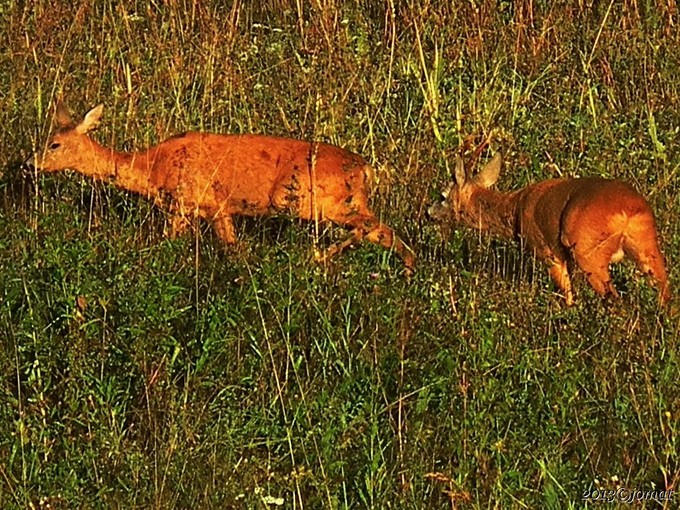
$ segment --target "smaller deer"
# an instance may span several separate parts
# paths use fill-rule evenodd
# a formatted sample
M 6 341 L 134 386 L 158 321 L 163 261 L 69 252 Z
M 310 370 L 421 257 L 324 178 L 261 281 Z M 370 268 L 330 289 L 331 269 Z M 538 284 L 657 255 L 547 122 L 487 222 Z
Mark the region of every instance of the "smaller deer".
M 403 260 L 408 274 L 414 269 L 415 255 L 389 227 L 379 221 L 368 206 L 368 189 L 373 171 L 362 157 L 333 145 L 260 135 L 227 135 L 193 132 L 177 135 L 145 151 L 126 153 L 103 147 L 88 135 L 99 124 L 104 105 L 93 108 L 79 122 L 73 122 L 67 108 L 60 102 L 57 107 L 57 128 L 46 145 L 44 152 L 33 157 L 26 163 L 44 172 L 71 169 L 88 176 L 109 182 L 120 188 L 141 194 L 170 209 L 172 234 L 177 235 L 186 229 L 189 216 L 202 217 L 212 222 L 219 237 L 228 245 L 237 241 L 232 215 L 256 216 L 273 214 L 278 211 L 289 212 L 305 220 L 333 222 L 351 229 L 350 237 L 331 246 L 319 259 L 325 259 L 363 239 L 395 250 Z
M 567 305 L 572 305 L 574 301 L 570 276 L 570 271 L 574 263 L 586 274 L 588 282 L 597 294 L 618 296 L 609 274 L 609 264 L 621 261 L 625 252 L 634 259 L 643 273 L 652 275 L 658 286 L 660 303 L 665 304 L 670 300 L 670 290 L 663 257 L 659 249 L 654 215 L 647 201 L 626 182 L 597 178 L 568 178 L 543 181 L 513 192 L 505 193 L 489 189 L 499 178 L 502 162 L 501 154 L 497 153 L 489 163 L 472 179 L 468 178 L 461 157 L 456 160 L 455 181 L 443 195 L 445 199 L 442 203 L 431 206 L 428 211 L 431 217 L 439 219 L 452 215 L 455 219 L 469 226 L 508 238 L 518 238 L 525 246 L 547 262 L 550 276 L 563 293 Z

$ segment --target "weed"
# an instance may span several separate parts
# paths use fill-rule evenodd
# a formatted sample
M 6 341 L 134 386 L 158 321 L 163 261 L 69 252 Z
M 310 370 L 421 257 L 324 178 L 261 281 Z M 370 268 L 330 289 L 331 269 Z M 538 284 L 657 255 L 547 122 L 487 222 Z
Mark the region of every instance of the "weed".
M 445 238 L 424 213 L 449 177 L 456 150 L 470 134 L 505 150 L 508 163 L 500 187 L 508 190 L 556 175 L 604 176 L 629 180 L 655 209 L 672 283 L 678 283 L 673 264 L 680 258 L 678 150 L 680 45 L 675 2 L 356 2 L 267 0 L 259 2 L 0 2 L 0 173 L 0 508 L 581 508 L 583 492 L 592 487 L 678 488 L 680 395 L 677 317 L 658 312 L 655 293 L 626 266 L 613 272 L 621 300 L 602 303 L 577 276 L 579 301 L 566 310 L 541 266 L 513 245 L 455 229 Z M 367 245 L 325 265 L 312 263 L 315 228 L 298 221 L 239 221 L 240 248 L 227 251 L 201 222 L 178 240 L 163 239 L 167 215 L 141 198 L 74 175 L 24 175 L 19 163 L 44 143 L 51 129 L 54 102 L 60 94 L 80 113 L 101 102 L 108 106 L 98 141 L 119 150 L 140 149 L 184 130 L 263 133 L 331 142 L 361 154 L 378 170 L 372 209 L 416 248 L 420 264 L 411 282 L 401 278 L 395 254 Z M 318 243 L 332 243 L 340 232 L 319 232 Z

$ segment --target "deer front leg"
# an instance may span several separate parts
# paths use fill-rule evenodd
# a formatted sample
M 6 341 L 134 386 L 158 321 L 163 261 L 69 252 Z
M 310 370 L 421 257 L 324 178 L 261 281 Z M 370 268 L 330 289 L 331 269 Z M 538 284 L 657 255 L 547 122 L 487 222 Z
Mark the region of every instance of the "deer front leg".
M 231 215 L 220 215 L 213 218 L 212 221 L 217 234 L 226 244 L 232 245 L 237 242 L 236 232 Z
M 172 212 L 169 221 L 169 230 L 167 227 L 164 234 L 171 239 L 175 239 L 179 237 L 185 233 L 189 225 L 189 221 L 186 216 L 178 212 Z
M 573 294 L 570 277 L 568 271 L 567 262 L 553 258 L 548 261 L 549 265 L 549 274 L 558 288 L 563 292 L 567 306 L 572 306 L 574 302 Z

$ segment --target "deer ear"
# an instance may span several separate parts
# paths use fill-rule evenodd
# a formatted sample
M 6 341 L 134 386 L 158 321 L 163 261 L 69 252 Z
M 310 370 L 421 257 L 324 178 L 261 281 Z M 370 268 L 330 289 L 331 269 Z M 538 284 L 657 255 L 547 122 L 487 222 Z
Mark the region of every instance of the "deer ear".
M 79 134 L 85 134 L 97 127 L 100 121 L 104 106 L 101 104 L 92 109 L 87 113 L 82 121 L 75 127 L 75 131 Z
M 58 127 L 62 128 L 71 125 L 72 123 L 71 115 L 69 110 L 65 103 L 59 98 L 56 105 L 56 119 Z
M 460 156 L 457 156 L 455 164 L 454 176 L 456 185 L 462 187 L 466 182 L 466 173 L 463 160 Z
M 475 183 L 484 188 L 489 188 L 498 181 L 502 164 L 502 159 L 501 152 L 497 152 L 492 159 L 479 173 L 475 178 Z

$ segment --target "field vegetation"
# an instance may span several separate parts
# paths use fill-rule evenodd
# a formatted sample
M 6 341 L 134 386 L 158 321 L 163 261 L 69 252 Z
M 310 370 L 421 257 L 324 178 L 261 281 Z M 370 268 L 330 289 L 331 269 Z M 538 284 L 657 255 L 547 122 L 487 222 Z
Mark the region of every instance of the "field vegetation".
M 673 287 L 677 287 L 680 246 L 680 21 L 676 0 L 487 1 L 451 2 L 425 0 L 93 1 L 1 0 L 0 11 L 0 508 L 385 508 L 556 509 L 600 506 L 581 497 L 597 488 L 680 489 L 680 337 L 676 297 L 668 310 L 659 309 L 656 291 L 626 262 L 613 270 L 621 300 L 600 300 L 581 277 L 575 280 L 576 306 L 567 309 L 540 263 L 513 244 L 453 226 L 440 228 L 425 213 L 450 179 L 455 154 L 492 136 L 491 149 L 505 151 L 506 164 L 499 186 L 507 190 L 554 176 L 601 176 L 624 179 L 646 196 L 654 208 Z M 372 208 L 411 245 L 419 257 L 415 276 L 405 279 L 401 262 L 393 253 L 366 243 L 322 265 L 313 262 L 313 253 L 347 234 L 339 227 L 316 226 L 289 217 L 237 219 L 239 246 L 225 250 L 207 224 L 197 222 L 190 233 L 173 241 L 164 236 L 169 216 L 145 199 L 71 173 L 40 175 L 22 168 L 22 162 L 48 138 L 58 96 L 78 115 L 104 102 L 104 121 L 94 137 L 117 150 L 141 149 L 183 130 L 269 134 L 330 142 L 362 154 L 377 170 Z M 678 508 L 680 494 L 669 502 L 641 502 L 636 508 Z

